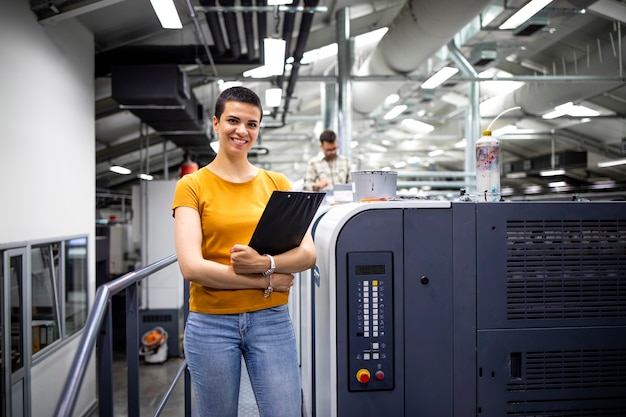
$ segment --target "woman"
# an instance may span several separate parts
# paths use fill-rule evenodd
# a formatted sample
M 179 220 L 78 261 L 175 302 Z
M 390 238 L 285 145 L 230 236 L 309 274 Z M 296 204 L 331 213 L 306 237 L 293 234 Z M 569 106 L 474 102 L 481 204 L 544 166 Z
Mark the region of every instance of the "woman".
M 274 256 L 258 253 L 247 245 L 272 191 L 292 189 L 284 174 L 259 169 L 248 161 L 247 154 L 256 142 L 262 117 L 262 108 L 259 96 L 245 87 L 233 87 L 222 92 L 216 101 L 213 128 L 219 139 L 219 151 L 215 159 L 205 167 L 180 179 L 177 185 L 172 206 L 175 220 L 175 241 L 180 269 L 184 278 L 190 282 L 190 311 L 184 334 L 184 348 L 195 394 L 199 415 L 220 417 L 237 416 L 242 354 L 246 365 L 261 417 L 295 417 L 301 415 L 300 378 L 294 334 L 287 307 L 289 290 L 293 283 L 293 273 L 311 268 L 315 263 L 316 255 L 312 237 L 308 232 L 299 247 Z

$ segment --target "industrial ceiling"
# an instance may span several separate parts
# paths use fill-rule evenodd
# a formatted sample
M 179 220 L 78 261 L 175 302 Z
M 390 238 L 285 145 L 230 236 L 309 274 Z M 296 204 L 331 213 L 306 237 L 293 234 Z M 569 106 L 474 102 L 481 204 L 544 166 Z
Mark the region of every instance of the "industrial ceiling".
M 159 179 L 175 177 L 186 151 L 202 166 L 214 157 L 210 122 L 215 98 L 223 85 L 236 81 L 255 90 L 262 97 L 271 86 L 283 88 L 281 105 L 264 115 L 260 139 L 249 159 L 260 167 L 284 172 L 297 187 L 304 174 L 307 160 L 318 152 L 318 133 L 323 126 L 339 130 L 342 150 L 352 158 L 354 170 L 397 170 L 400 195 L 455 198 L 463 188 L 471 190 L 475 141 L 488 126 L 501 143 L 503 196 L 510 199 L 573 198 L 623 199 L 626 195 L 626 164 L 602 167 L 603 163 L 626 158 L 626 91 L 623 71 L 625 2 L 616 0 L 554 0 L 519 27 L 500 30 L 500 25 L 529 0 L 410 0 L 406 1 L 304 0 L 281 6 L 268 6 L 265 0 L 175 0 L 184 27 L 175 31 L 162 28 L 148 0 L 31 0 L 31 8 L 43 26 L 74 18 L 93 32 L 95 42 L 96 130 L 97 190 L 103 195 L 126 194 L 142 172 Z M 263 41 L 268 36 L 287 40 L 287 63 L 284 75 L 257 79 L 242 76 L 244 71 L 263 65 Z M 432 74 L 446 65 L 460 70 L 440 86 L 428 90 L 421 85 Z M 574 110 L 549 119 L 545 114 L 569 102 Z M 121 175 L 108 171 L 112 164 L 131 168 L 132 175 Z M 387 112 L 398 105 L 407 106 L 395 118 L 386 118 Z M 541 176 L 546 170 L 558 170 L 557 175 Z

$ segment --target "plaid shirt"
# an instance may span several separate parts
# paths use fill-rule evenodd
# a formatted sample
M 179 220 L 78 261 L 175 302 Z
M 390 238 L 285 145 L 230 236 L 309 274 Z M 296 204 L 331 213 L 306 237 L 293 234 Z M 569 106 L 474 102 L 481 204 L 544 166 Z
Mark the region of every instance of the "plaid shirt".
M 331 184 L 321 190 L 333 190 L 333 184 L 346 184 L 352 182 L 350 162 L 345 156 L 338 155 L 332 161 L 327 159 L 322 152 L 319 155 L 311 159 L 308 163 L 307 169 L 303 185 L 303 190 L 313 190 L 313 184 L 322 178 L 326 178 L 330 180 Z

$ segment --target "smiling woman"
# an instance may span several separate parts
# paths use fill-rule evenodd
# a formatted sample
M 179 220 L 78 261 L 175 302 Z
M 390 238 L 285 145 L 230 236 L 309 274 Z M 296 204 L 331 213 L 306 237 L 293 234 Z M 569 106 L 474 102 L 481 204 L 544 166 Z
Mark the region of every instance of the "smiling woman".
M 296 342 L 287 304 L 295 273 L 311 268 L 315 264 L 316 254 L 312 238 L 308 231 L 299 246 L 282 253 L 274 254 L 259 253 L 248 244 L 273 191 L 288 191 L 292 186 L 283 174 L 258 168 L 248 161 L 248 154 L 257 141 L 262 117 L 262 106 L 259 98 L 252 90 L 242 87 L 231 87 L 217 97 L 213 119 L 213 128 L 219 140 L 220 149 L 213 161 L 203 168 L 180 179 L 177 185 L 172 206 L 175 218 L 175 243 L 181 272 L 185 280 L 190 281 L 189 314 L 184 336 L 184 347 L 200 416 L 237 416 L 242 355 L 246 364 L 261 416 L 284 417 L 299 415 L 301 409 L 300 380 Z

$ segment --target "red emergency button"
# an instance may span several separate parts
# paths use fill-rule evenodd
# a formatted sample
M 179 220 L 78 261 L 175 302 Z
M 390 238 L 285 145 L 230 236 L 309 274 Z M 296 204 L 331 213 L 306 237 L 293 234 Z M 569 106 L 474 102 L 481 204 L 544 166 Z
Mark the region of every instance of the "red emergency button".
M 383 380 L 385 376 L 383 371 L 380 370 L 375 373 L 375 377 L 378 381 L 382 381 Z
M 370 378 L 370 372 L 366 369 L 361 369 L 357 371 L 356 375 L 356 379 L 361 383 L 365 384 L 369 382 Z

